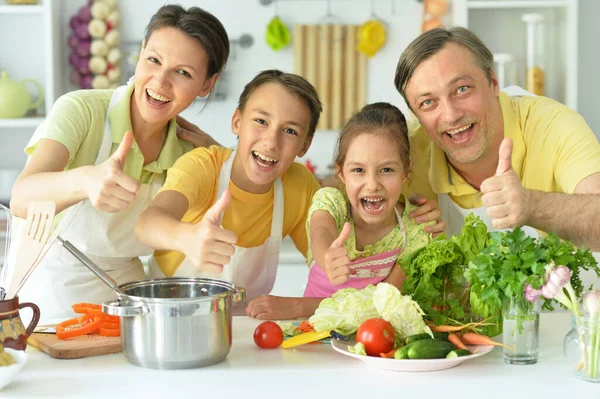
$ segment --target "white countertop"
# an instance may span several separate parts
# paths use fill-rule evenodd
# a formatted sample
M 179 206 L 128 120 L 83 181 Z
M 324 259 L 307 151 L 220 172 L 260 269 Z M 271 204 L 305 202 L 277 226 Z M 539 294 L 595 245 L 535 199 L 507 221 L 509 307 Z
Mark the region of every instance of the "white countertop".
M 569 367 L 563 360 L 562 341 L 568 330 L 569 313 L 544 313 L 540 320 L 540 359 L 538 364 L 526 366 L 505 365 L 502 361 L 502 350 L 498 347 L 490 354 L 465 362 L 455 368 L 436 372 L 406 373 L 368 368 L 360 361 L 335 352 L 329 345 L 306 345 L 293 350 L 266 350 L 258 348 L 253 341 L 253 331 L 259 321 L 245 317 L 233 318 L 233 345 L 226 361 L 209 367 L 186 370 L 153 370 L 132 365 L 120 354 L 107 355 L 75 360 L 56 360 L 32 347 L 28 347 L 29 359 L 24 368 L 14 381 L 0 392 L 0 398 L 75 397 L 88 398 L 156 398 L 160 397 L 227 398 L 332 398 L 378 398 L 377 394 L 386 394 L 385 398 L 426 398 L 432 394 L 439 398 L 491 398 L 512 399 L 529 398 L 600 398 L 600 385 L 579 380 L 569 374 Z

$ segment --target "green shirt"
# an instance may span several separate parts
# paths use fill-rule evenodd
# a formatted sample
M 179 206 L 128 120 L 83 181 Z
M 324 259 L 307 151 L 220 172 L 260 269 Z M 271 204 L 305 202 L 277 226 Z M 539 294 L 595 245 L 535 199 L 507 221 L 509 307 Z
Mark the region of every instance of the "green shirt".
M 307 262 L 309 266 L 313 259 L 310 237 L 310 222 L 313 213 L 318 210 L 325 210 L 334 218 L 338 234 L 340 233 L 345 222 L 350 222 L 352 226 L 350 237 L 345 243 L 345 247 L 348 251 L 349 259 L 353 261 L 362 258 L 380 254 L 399 248 L 403 245 L 404 241 L 399 224 L 383 238 L 375 243 L 365 245 L 363 251 L 356 249 L 356 241 L 355 228 L 349 212 L 349 205 L 343 193 L 336 188 L 326 187 L 317 191 L 313 197 L 312 204 L 309 210 L 306 226 L 309 243 L 307 257 Z M 433 223 L 418 224 L 407 215 L 416 208 L 406 201 L 406 206 L 402 216 L 402 221 L 405 227 L 406 235 L 406 244 L 404 249 L 397 259 L 397 263 L 405 256 L 426 245 L 432 240 L 432 236 L 423 230 L 426 225 Z
M 52 139 L 64 145 L 70 154 L 65 170 L 75 169 L 82 166 L 94 164 L 100 148 L 104 133 L 105 121 L 110 101 L 114 90 L 81 90 L 68 93 L 60 97 L 55 103 L 49 115 L 37 129 L 27 145 L 25 152 L 31 156 L 42 138 Z M 131 177 L 137 179 L 142 183 L 149 183 L 155 174 L 164 174 L 168 168 L 172 166 L 181 155 L 193 149 L 193 145 L 178 138 L 176 134 L 176 124 L 174 118 L 169 123 L 168 133 L 163 147 L 157 159 L 144 166 L 144 159 L 143 155 L 134 139 L 132 147 L 127 156 L 124 168 L 124 172 Z M 110 120 L 112 143 L 110 154 L 115 152 L 123 138 L 126 131 L 133 131 L 130 115 L 130 101 L 134 85 L 129 85 L 126 94 L 111 110 L 109 116 Z

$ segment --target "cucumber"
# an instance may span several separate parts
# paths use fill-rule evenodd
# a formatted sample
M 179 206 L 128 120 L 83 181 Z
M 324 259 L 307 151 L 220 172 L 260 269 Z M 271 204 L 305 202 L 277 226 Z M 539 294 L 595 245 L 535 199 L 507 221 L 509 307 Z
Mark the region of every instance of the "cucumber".
M 420 340 L 433 339 L 430 335 L 426 333 L 421 333 L 423 334 L 417 334 L 409 336 L 405 339 L 407 344 L 415 342 Z M 433 334 L 433 338 L 437 338 L 438 339 L 447 341 L 448 339 L 448 333 L 446 332 L 434 332 Z
M 417 341 L 411 344 L 410 348 L 408 350 L 408 355 L 409 359 L 424 359 L 445 358 L 448 353 L 457 349 L 456 346 L 449 342 L 437 338 L 435 339 Z
M 467 356 L 472 354 L 469 350 L 461 349 L 457 349 L 449 352 L 446 356 L 446 358 L 454 358 L 463 356 Z
M 408 351 L 412 344 L 411 342 L 411 344 L 407 344 L 396 351 L 394 355 L 394 359 L 408 359 Z

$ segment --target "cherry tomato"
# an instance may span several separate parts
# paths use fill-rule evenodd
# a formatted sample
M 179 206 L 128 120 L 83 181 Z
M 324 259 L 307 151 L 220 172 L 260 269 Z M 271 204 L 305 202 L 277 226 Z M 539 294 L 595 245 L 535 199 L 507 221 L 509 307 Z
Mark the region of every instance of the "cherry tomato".
M 280 346 L 283 341 L 284 337 L 283 331 L 277 323 L 270 321 L 265 321 L 258 325 L 254 332 L 254 341 L 258 347 L 268 349 L 276 348 Z
M 373 318 L 367 320 L 361 324 L 357 332 L 356 341 L 364 344 L 367 355 L 372 356 L 380 356 L 381 353 L 388 353 L 393 349 L 395 341 L 395 333 L 393 327 L 389 322 L 379 318 Z

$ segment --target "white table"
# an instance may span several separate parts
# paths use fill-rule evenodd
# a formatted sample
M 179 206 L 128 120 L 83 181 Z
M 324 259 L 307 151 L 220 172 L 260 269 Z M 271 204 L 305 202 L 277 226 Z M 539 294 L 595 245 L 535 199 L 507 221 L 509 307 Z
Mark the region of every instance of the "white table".
M 563 360 L 562 341 L 568 329 L 569 313 L 554 313 L 541 316 L 540 359 L 538 364 L 526 366 L 505 365 L 502 361 L 502 349 L 497 347 L 492 353 L 466 362 L 455 368 L 438 372 L 404 373 L 368 368 L 360 361 L 335 352 L 329 345 L 310 345 L 288 350 L 263 350 L 254 345 L 252 333 L 259 321 L 245 317 L 233 318 L 233 348 L 224 362 L 205 368 L 186 370 L 152 370 L 131 365 L 121 354 L 115 354 L 75 360 L 56 360 L 32 347 L 28 347 L 29 359 L 23 370 L 11 384 L 0 392 L 0 398 L 117 398 L 268 398 L 288 399 L 293 398 L 344 398 L 378 398 L 377 394 L 386 394 L 380 398 L 422 399 L 432 395 L 437 398 L 495 398 L 510 399 L 533 398 L 547 399 L 562 398 L 600 398 L 600 385 L 582 381 L 571 376 Z

